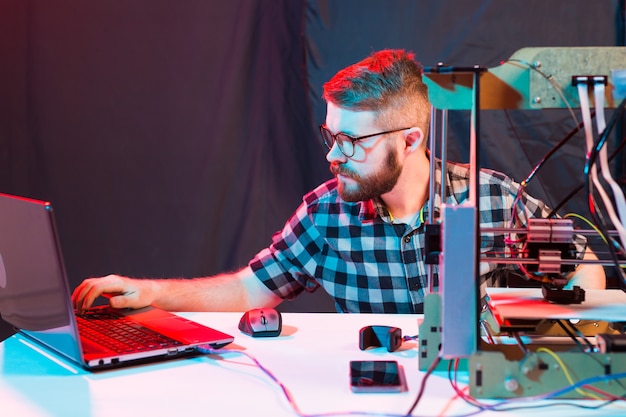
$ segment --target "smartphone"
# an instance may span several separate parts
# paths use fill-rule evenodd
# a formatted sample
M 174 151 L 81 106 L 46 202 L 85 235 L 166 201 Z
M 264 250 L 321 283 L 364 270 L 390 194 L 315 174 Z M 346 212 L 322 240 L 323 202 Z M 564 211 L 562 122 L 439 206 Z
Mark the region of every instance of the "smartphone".
M 376 393 L 402 392 L 407 390 L 406 381 L 404 375 L 403 369 L 395 360 L 371 360 L 367 361 L 350 361 L 350 384 L 353 392 Z

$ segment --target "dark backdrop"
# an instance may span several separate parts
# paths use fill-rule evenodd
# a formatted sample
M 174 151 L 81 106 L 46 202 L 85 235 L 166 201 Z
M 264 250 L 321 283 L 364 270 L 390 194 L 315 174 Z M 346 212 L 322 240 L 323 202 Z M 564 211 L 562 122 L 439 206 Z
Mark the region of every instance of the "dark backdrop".
M 380 48 L 412 49 L 425 65 L 445 64 L 495 66 L 524 46 L 623 46 L 622 0 L 500 1 L 318 0 L 237 0 L 218 2 L 199 0 L 112 0 L 107 2 L 76 0 L 0 0 L 0 191 L 54 202 L 68 271 L 74 286 L 84 277 L 115 273 L 137 276 L 202 276 L 239 267 L 264 246 L 300 202 L 301 195 L 330 176 L 316 129 L 325 118 L 320 85 L 337 70 Z M 566 111 L 483 111 L 482 164 L 522 179 L 542 156 L 574 126 Z M 554 205 L 582 180 L 583 139 L 580 135 L 530 187 L 532 192 Z M 450 117 L 450 159 L 467 160 L 467 113 L 453 112 Z M 280 307 L 284 310 L 333 310 L 328 298 L 317 294 Z M 584 213 L 584 199 L 580 195 L 565 209 Z M 615 170 L 623 170 L 620 158 Z

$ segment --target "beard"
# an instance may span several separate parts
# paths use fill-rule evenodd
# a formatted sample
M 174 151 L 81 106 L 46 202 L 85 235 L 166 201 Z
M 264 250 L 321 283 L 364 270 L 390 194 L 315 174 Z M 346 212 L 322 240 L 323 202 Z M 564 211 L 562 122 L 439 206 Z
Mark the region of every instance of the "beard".
M 340 197 L 347 202 L 353 202 L 366 201 L 378 197 L 383 194 L 390 192 L 395 186 L 402 171 L 402 167 L 398 162 L 397 153 L 390 148 L 383 164 L 378 171 L 365 177 L 358 174 L 341 165 L 330 165 L 331 172 L 336 175 L 340 174 L 353 180 L 355 184 L 347 184 L 338 179 L 338 192 Z

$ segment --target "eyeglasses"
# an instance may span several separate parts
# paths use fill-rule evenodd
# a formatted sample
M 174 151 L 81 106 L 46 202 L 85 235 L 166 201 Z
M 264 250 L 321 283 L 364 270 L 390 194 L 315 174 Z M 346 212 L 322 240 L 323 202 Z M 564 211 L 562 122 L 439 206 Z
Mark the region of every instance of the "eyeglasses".
M 411 129 L 411 127 L 397 129 L 356 137 L 340 132 L 334 135 L 325 125 L 321 125 L 320 130 L 323 141 L 326 146 L 330 150 L 335 142 L 337 143 L 339 149 L 343 155 L 349 158 L 353 156 L 355 152 L 355 148 L 354 144 L 358 141 L 372 137 Z

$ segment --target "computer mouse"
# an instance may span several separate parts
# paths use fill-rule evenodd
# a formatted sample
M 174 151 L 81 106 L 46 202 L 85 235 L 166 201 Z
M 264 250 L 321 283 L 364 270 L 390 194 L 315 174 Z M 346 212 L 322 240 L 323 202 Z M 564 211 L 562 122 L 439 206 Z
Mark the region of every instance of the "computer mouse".
M 282 317 L 279 311 L 272 308 L 260 308 L 250 310 L 244 313 L 239 322 L 239 329 L 244 333 L 254 337 L 274 337 L 280 335 L 282 328 Z

